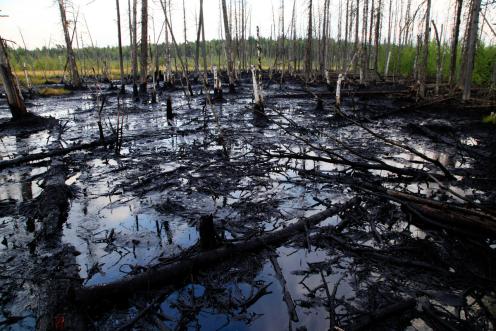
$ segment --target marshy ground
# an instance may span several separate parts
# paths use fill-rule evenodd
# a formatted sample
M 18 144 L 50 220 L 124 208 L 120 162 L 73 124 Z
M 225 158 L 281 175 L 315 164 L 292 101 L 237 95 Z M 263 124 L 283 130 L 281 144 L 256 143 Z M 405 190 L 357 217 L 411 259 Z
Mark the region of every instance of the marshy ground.
M 238 85 L 236 94 L 224 93 L 224 99 L 209 106 L 196 84 L 194 97 L 186 97 L 182 90 L 159 90 L 158 104 L 133 100 L 130 88 L 124 97 L 104 85 L 66 95 L 29 99 L 28 110 L 38 115 L 57 119 L 44 127 L 24 128 L 2 123 L 0 156 L 3 160 L 99 141 L 96 93 L 107 95 L 103 113 L 104 133 L 109 138 L 118 121 L 123 121 L 123 141 L 119 151 L 111 144 L 2 168 L 0 174 L 0 328 L 8 330 L 35 329 L 43 304 L 61 290 L 50 286 L 81 286 L 85 288 L 116 282 L 201 253 L 198 228 L 202 217 L 212 215 L 220 245 L 232 245 L 281 230 L 305 217 L 315 216 L 334 205 L 353 201 L 351 206 L 294 236 L 281 245 L 234 256 L 191 273 L 181 283 L 137 291 L 123 301 L 105 297 L 94 298 L 91 304 L 76 304 L 76 314 L 83 316 L 85 328 L 103 330 L 135 329 L 140 330 L 326 330 L 333 326 L 348 330 L 494 330 L 496 317 L 494 224 L 470 228 L 451 221 L 450 217 L 440 221 L 413 203 L 391 199 L 391 190 L 480 212 L 494 220 L 496 171 L 494 126 L 481 121 L 491 110 L 487 107 L 463 107 L 450 99 L 421 107 L 406 95 L 374 94 L 374 86 L 360 90 L 351 86 L 338 115 L 325 85 L 310 86 L 308 94 L 296 80 L 267 87 L 265 113 L 252 111 L 251 81 L 247 78 Z M 54 207 L 49 199 L 59 199 L 54 208 L 60 208 L 59 223 L 49 229 L 43 222 Z M 401 143 L 442 164 L 438 166 L 404 148 L 390 144 L 381 137 Z M 5 99 L 0 100 L 0 113 L 5 123 L 10 117 Z M 166 97 L 172 97 L 174 119 L 166 118 Z M 56 316 L 66 316 L 65 303 L 55 303 Z M 376 90 L 404 91 L 404 86 L 376 86 Z M 46 178 L 63 177 L 64 183 L 50 186 Z M 447 179 L 441 168 L 447 169 L 454 178 Z M 322 108 L 311 93 L 321 95 Z M 47 188 L 59 188 L 46 195 Z

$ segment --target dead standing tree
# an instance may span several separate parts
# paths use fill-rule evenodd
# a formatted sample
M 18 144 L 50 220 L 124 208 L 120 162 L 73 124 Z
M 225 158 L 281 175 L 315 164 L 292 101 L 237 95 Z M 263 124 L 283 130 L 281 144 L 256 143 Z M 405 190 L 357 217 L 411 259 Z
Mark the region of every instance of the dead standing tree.
M 227 66 L 229 78 L 229 89 L 230 93 L 235 93 L 235 77 L 232 47 L 232 41 L 228 16 L 226 1 L 222 0 L 222 5 L 223 19 L 225 35 L 225 45 L 227 60 Z
M 7 51 L 6 41 L 0 37 L 0 77 L 3 83 L 4 88 L 7 96 L 9 107 L 11 111 L 12 117 L 15 120 L 19 120 L 24 118 L 29 115 L 24 102 L 22 94 L 17 83 L 16 77 L 13 75 Z
M 120 91 L 123 95 L 125 92 L 124 71 L 123 56 L 122 46 L 121 29 L 120 8 L 119 0 L 116 0 L 117 21 L 118 33 L 118 43 L 119 53 L 120 71 L 121 89 Z
M 361 55 L 360 78 L 360 84 L 364 84 L 367 80 L 368 68 L 368 61 L 367 38 L 368 16 L 368 0 L 364 0 L 362 23 L 362 32 Z
M 66 44 L 67 54 L 67 64 L 68 64 L 71 76 L 71 85 L 75 88 L 81 88 L 81 80 L 78 72 L 75 55 L 72 46 L 72 40 L 69 31 L 69 23 L 67 20 L 65 7 L 64 0 L 58 0 L 59 7 L 60 11 L 63 30 Z
M 131 5 L 130 0 L 128 0 L 129 12 L 129 22 L 131 45 L 131 72 L 133 83 L 133 96 L 136 98 L 138 95 L 138 90 L 137 83 L 138 79 L 137 56 L 137 0 L 133 0 L 133 5 L 131 10 Z
M 455 21 L 453 29 L 452 41 L 451 46 L 451 57 L 450 61 L 449 82 L 450 88 L 453 89 L 456 79 L 456 73 L 457 53 L 459 38 L 461 21 L 461 17 L 463 6 L 463 0 L 456 0 L 456 10 Z
M 423 49 L 421 65 L 419 67 L 419 82 L 420 84 L 419 93 L 422 98 L 425 98 L 427 93 L 426 89 L 427 71 L 428 62 L 429 56 L 430 30 L 430 22 L 431 0 L 427 0 L 426 4 L 425 23 L 425 28 L 423 45 Z
M 146 94 L 147 90 L 147 78 L 148 56 L 148 0 L 142 0 L 141 25 L 141 45 L 140 64 L 141 68 L 140 77 L 140 87 L 139 91 L 142 95 Z
M 305 49 L 305 53 L 304 74 L 305 82 L 307 85 L 310 79 L 310 75 L 312 70 L 312 38 L 313 24 L 312 13 L 313 7 L 312 0 L 309 0 L 308 5 L 308 21 L 307 40 Z
M 470 13 L 470 18 L 468 23 L 467 32 L 467 36 L 465 48 L 465 54 L 466 56 L 463 63 L 462 71 L 463 75 L 461 79 L 463 90 L 463 101 L 468 101 L 471 97 L 472 77 L 473 73 L 475 56 L 478 36 L 479 19 L 481 8 L 481 0 L 473 0 Z

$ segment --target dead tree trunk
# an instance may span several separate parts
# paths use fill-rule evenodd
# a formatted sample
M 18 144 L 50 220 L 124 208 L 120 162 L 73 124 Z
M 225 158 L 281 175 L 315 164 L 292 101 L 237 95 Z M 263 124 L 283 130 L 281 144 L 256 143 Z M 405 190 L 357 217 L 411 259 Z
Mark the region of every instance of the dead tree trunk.
M 141 27 L 141 45 L 140 64 L 141 68 L 140 79 L 140 94 L 146 94 L 147 90 L 147 84 L 148 50 L 148 0 L 142 0 Z
M 419 93 L 422 98 L 426 98 L 426 88 L 427 72 L 429 51 L 430 35 L 430 18 L 431 4 L 431 0 L 427 0 L 426 5 L 425 23 L 425 27 L 422 58 L 421 64 L 419 67 L 419 76 L 420 88 Z
M 160 3 L 164 12 L 165 20 L 165 25 L 167 26 L 171 36 L 172 42 L 175 48 L 176 54 L 178 57 L 179 61 L 181 65 L 183 76 L 186 82 L 186 87 L 189 92 L 192 97 L 193 95 L 193 91 L 191 87 L 186 68 L 185 63 L 180 53 L 179 45 L 178 45 L 174 35 L 173 29 L 168 16 L 167 15 L 167 11 L 166 6 L 167 4 L 165 0 L 161 0 Z M 185 96 L 188 96 L 187 92 L 188 91 L 184 90 Z M 183 84 L 182 79 L 181 80 L 181 84 Z M 170 9 L 169 7 L 169 11 L 170 13 Z M 177 67 L 176 65 L 176 69 L 177 71 Z
M 320 73 L 321 75 L 325 75 L 325 70 L 327 69 L 325 64 L 327 55 L 327 33 L 328 11 L 327 11 L 329 0 L 325 0 L 324 3 L 324 10 L 322 28 L 322 36 L 321 41 L 320 56 L 319 65 Z
M 368 66 L 367 36 L 368 18 L 368 0 L 364 0 L 363 14 L 362 23 L 362 32 L 361 55 L 360 78 L 360 84 L 364 84 L 367 80 Z
M 379 53 L 380 39 L 381 23 L 382 4 L 382 0 L 379 0 L 378 6 L 376 10 L 375 32 L 374 33 L 374 50 L 372 63 L 373 67 L 374 70 L 378 71 L 378 63 Z
M 441 45 L 442 31 L 443 29 L 441 27 L 441 36 L 439 33 L 436 25 L 434 21 L 432 21 L 432 22 L 434 28 L 437 46 L 437 66 L 436 79 L 435 92 L 436 96 L 438 96 L 442 77 L 442 62 Z
M 232 47 L 232 41 L 229 22 L 227 8 L 226 4 L 226 0 L 222 0 L 222 6 L 223 18 L 225 37 L 225 48 L 227 60 L 227 66 L 229 78 L 229 89 L 230 93 L 235 93 L 235 77 Z
M 131 67 L 133 83 L 133 96 L 136 98 L 138 95 L 138 88 L 137 84 L 138 78 L 138 70 L 137 47 L 137 0 L 133 0 L 132 13 L 131 12 L 131 7 L 130 0 L 128 0 L 129 12 L 130 29 L 131 47 Z
M 308 9 L 308 17 L 307 38 L 305 50 L 305 62 L 304 67 L 305 83 L 308 83 L 310 79 L 310 75 L 312 70 L 312 40 L 313 22 L 312 15 L 313 7 L 312 0 L 309 0 Z
M 385 53 L 386 59 L 385 61 L 384 76 L 386 80 L 389 72 L 390 61 L 391 55 L 391 43 L 392 23 L 392 0 L 390 0 L 389 4 L 388 33 L 387 43 L 386 50 L 386 55 Z
M 461 17 L 463 6 L 463 0 L 457 0 L 455 22 L 453 29 L 452 41 L 451 46 L 451 52 L 449 80 L 449 85 L 452 90 L 454 86 L 456 81 L 456 72 L 457 54 L 459 39 L 461 21 Z
M 71 85 L 75 88 L 81 88 L 81 80 L 77 68 L 76 60 L 74 52 L 72 46 L 72 40 L 69 33 L 69 24 L 66 17 L 66 13 L 65 9 L 64 0 L 58 0 L 60 11 L 65 40 L 67 49 L 67 64 L 68 64 L 71 76 Z
M 15 78 L 12 72 L 8 55 L 6 41 L 0 37 L 0 77 L 3 83 L 4 88 L 7 96 L 9 107 L 11 111 L 12 117 L 15 121 L 25 117 L 30 113 L 28 113 L 24 102 L 23 97 Z
M 353 51 L 355 54 L 358 53 L 359 49 L 360 42 L 359 37 L 359 14 L 360 6 L 359 8 L 360 0 L 356 0 L 355 17 L 355 40 L 354 49 Z M 357 62 L 358 57 L 354 60 L 356 61 L 352 64 L 356 71 L 356 69 L 358 66 L 358 60 Z
M 200 74 L 199 60 L 200 54 L 200 44 L 202 28 L 202 18 L 203 4 L 203 0 L 200 0 L 200 14 L 198 18 L 197 36 L 195 46 L 195 74 L 198 78 Z
M 120 72 L 121 88 L 120 92 L 123 94 L 125 93 L 124 72 L 124 67 L 123 56 L 122 47 L 121 28 L 120 7 L 119 0 L 116 0 L 117 19 L 118 35 L 119 58 L 120 64 Z
M 207 58 L 206 46 L 205 35 L 205 30 L 204 17 L 203 4 L 203 0 L 200 0 L 200 17 L 202 29 L 202 48 L 203 68 L 203 73 L 204 85 L 207 86 L 208 84 L 208 79 Z
M 172 73 L 171 50 L 169 40 L 169 29 L 167 24 L 166 23 L 164 27 L 165 35 L 165 59 L 166 67 L 165 78 L 165 82 L 170 86 L 174 85 L 173 84 Z M 166 18 L 168 17 L 168 13 L 167 11 L 168 5 L 167 0 L 162 0 L 164 1 L 161 1 L 165 17 Z
M 476 53 L 476 49 L 478 36 L 478 31 L 479 19 L 481 7 L 481 0 L 472 0 L 472 9 L 470 14 L 470 18 L 468 27 L 468 31 L 465 49 L 466 49 L 466 58 L 464 62 L 465 66 L 462 71 L 465 75 L 462 77 L 463 85 L 463 100 L 466 101 L 471 98 L 472 76 L 473 75 L 474 63 Z

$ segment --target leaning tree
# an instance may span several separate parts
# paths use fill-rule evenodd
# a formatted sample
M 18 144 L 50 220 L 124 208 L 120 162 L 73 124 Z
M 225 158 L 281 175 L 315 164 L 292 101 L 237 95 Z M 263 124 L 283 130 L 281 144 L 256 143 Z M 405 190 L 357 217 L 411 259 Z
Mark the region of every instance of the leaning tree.
M 3 83 L 9 106 L 12 116 L 14 120 L 19 120 L 27 117 L 29 114 L 26 108 L 17 80 L 12 71 L 7 50 L 7 44 L 5 40 L 0 37 L 0 77 Z

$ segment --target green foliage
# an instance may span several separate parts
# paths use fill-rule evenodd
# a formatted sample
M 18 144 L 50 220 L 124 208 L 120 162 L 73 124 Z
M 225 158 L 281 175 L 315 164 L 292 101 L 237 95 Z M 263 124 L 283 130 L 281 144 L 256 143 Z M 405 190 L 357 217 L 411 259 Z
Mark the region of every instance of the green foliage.
M 35 73 L 35 76 L 50 77 L 50 71 L 59 73 L 57 77 L 62 76 L 66 63 L 65 47 L 59 46 L 49 49 L 45 48 L 28 51 L 20 48 L 12 51 L 11 60 L 13 67 L 18 73 L 22 72 L 25 62 L 28 72 Z M 117 47 L 96 48 L 92 47 L 85 47 L 76 50 L 79 70 L 86 74 L 101 73 L 105 65 L 108 69 L 112 77 L 117 79 L 119 67 L 119 53 Z M 405 45 L 400 47 L 393 45 L 389 48 L 385 45 L 381 45 L 379 49 L 378 67 L 380 73 L 384 73 L 388 51 L 391 50 L 389 73 L 403 77 L 413 77 L 416 52 L 416 45 Z M 473 78 L 476 85 L 483 86 L 491 85 L 493 66 L 496 61 L 496 47 L 480 44 L 477 51 Z M 210 40 L 206 46 L 208 67 L 215 65 L 225 66 L 224 42 L 220 40 Z M 341 69 L 343 63 L 337 63 L 341 58 L 345 49 L 351 58 L 354 47 L 354 43 L 346 44 L 342 41 L 330 40 L 329 45 L 332 69 Z M 265 69 L 272 67 L 276 61 L 276 51 L 278 47 L 278 41 L 265 38 L 261 38 L 262 53 L 262 64 Z M 294 45 L 296 46 L 296 53 L 298 65 L 303 65 L 304 51 L 306 40 L 300 39 L 294 41 L 286 41 L 285 48 L 285 54 L 286 60 L 293 61 Z M 429 44 L 429 53 L 427 73 L 430 78 L 434 79 L 437 69 L 437 45 L 434 41 Z M 189 42 L 179 46 L 181 56 L 186 55 L 189 70 L 194 70 L 194 58 L 196 43 Z M 450 51 L 449 45 L 445 44 L 442 47 L 443 80 L 447 81 L 449 73 Z M 248 64 L 256 63 L 256 42 L 255 38 L 250 38 L 245 45 L 246 52 L 251 55 L 246 58 Z M 165 44 L 151 47 L 152 57 L 158 52 L 159 56 L 159 64 L 163 68 L 165 61 Z M 126 45 L 123 49 L 126 72 L 129 72 L 131 51 L 130 47 Z M 317 62 L 319 51 L 318 41 L 314 41 L 312 50 L 314 67 L 318 66 Z M 171 45 L 173 71 L 180 66 L 174 47 Z M 457 68 L 458 73 L 461 60 L 461 50 L 459 49 Z M 201 58 L 199 66 L 203 66 Z
M 486 123 L 487 123 L 491 124 L 496 125 L 496 113 L 492 112 L 494 113 L 490 113 L 492 114 L 487 116 L 482 120 Z

